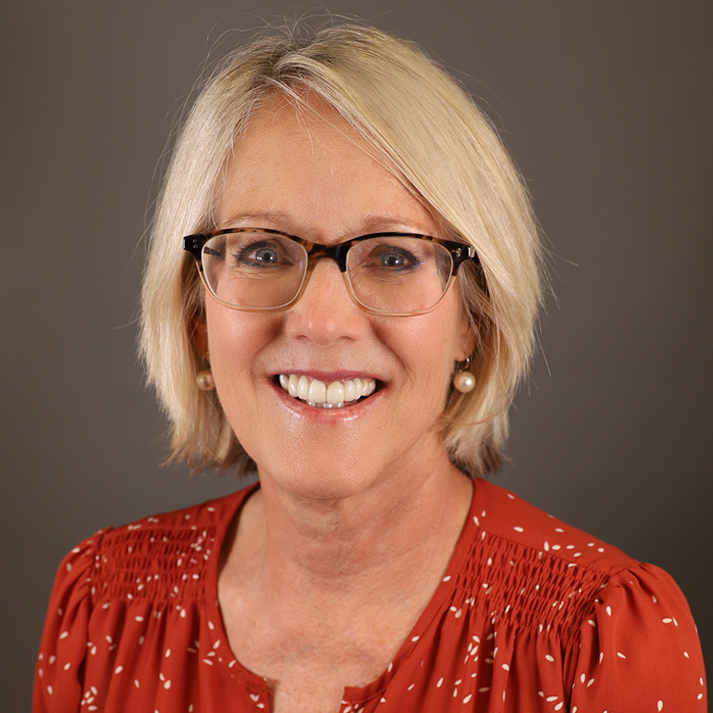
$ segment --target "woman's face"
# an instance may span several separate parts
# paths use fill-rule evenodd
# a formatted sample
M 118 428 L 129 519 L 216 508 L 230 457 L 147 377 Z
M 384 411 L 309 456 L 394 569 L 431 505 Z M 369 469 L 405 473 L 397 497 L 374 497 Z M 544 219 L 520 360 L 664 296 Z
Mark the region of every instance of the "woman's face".
M 288 310 L 269 313 L 246 313 L 227 308 L 206 294 L 206 324 L 199 325 L 197 344 L 206 343 L 220 402 L 240 442 L 258 466 L 262 478 L 270 478 L 293 493 L 317 498 L 341 498 L 361 492 L 399 474 L 407 478 L 443 462 L 444 448 L 434 428 L 441 417 L 455 360 L 463 360 L 471 347 L 471 336 L 457 290 L 452 288 L 437 308 L 428 314 L 410 317 L 372 316 L 360 310 L 351 299 L 335 261 L 324 259 L 318 261 L 302 297 Z M 275 98 L 255 115 L 228 164 L 217 212 L 217 228 L 254 227 L 275 229 L 327 245 L 379 230 L 437 235 L 441 232 L 432 215 L 397 179 L 366 151 L 364 143 L 345 120 L 319 99 L 309 99 L 313 111 L 297 112 L 285 99 Z M 301 377 L 329 384 L 374 379 L 378 388 L 371 396 L 341 408 L 322 409 L 289 394 L 280 385 L 280 375 Z

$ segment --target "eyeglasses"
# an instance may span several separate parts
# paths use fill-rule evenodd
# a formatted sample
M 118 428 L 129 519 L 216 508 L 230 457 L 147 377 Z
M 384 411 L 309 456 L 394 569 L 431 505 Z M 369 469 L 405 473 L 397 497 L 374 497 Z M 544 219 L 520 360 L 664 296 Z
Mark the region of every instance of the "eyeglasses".
M 355 303 L 366 312 L 380 315 L 401 316 L 423 314 L 435 308 L 447 292 L 462 263 L 469 259 L 478 259 L 470 245 L 416 234 L 392 233 L 373 233 L 328 246 L 269 229 L 239 228 L 189 235 L 183 239 L 183 247 L 194 256 L 204 284 L 218 301 L 233 309 L 255 312 L 284 309 L 295 303 L 302 294 L 317 260 L 327 258 L 335 260 L 344 277 L 348 292 Z

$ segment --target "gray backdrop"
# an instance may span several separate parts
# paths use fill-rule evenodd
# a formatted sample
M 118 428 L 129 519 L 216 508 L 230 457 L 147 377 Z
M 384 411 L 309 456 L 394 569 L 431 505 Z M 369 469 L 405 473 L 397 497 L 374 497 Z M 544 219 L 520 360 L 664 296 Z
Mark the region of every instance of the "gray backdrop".
M 533 378 L 517 399 L 512 421 L 511 464 L 496 480 L 557 516 L 671 572 L 689 598 L 709 660 L 713 652 L 711 470 L 711 353 L 713 342 L 711 227 L 713 6 L 704 0 L 485 1 L 325 0 L 332 13 L 352 13 L 421 43 L 451 68 L 494 119 L 527 178 L 552 255 L 553 299 L 549 299 Z M 159 465 L 165 453 L 164 426 L 135 359 L 137 299 L 143 251 L 141 240 L 156 189 L 158 166 L 172 122 L 209 52 L 222 53 L 267 19 L 304 10 L 284 0 L 73 1 L 24 0 L 0 8 L 3 269 L 0 277 L 2 374 L 2 639 L 0 669 L 3 712 L 27 709 L 34 661 L 53 574 L 63 554 L 98 528 L 188 504 L 234 489 L 237 484 Z

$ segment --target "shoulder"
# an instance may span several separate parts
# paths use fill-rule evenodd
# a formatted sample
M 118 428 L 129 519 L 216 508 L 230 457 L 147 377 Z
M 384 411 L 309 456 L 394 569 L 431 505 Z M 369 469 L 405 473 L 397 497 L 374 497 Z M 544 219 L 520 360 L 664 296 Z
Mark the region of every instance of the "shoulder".
M 476 484 L 471 514 L 472 526 L 470 558 L 488 558 L 486 563 L 501 564 L 492 580 L 525 585 L 521 591 L 530 591 L 529 599 L 552 597 L 559 609 L 569 610 L 568 620 L 574 622 L 571 609 L 576 605 L 582 617 L 591 613 L 604 602 L 604 613 L 611 613 L 615 599 L 620 610 L 639 604 L 645 608 L 650 604 L 660 605 L 664 602 L 678 610 L 682 618 L 691 619 L 685 599 L 670 575 L 654 565 L 642 563 L 616 548 L 581 530 L 571 526 L 535 507 L 503 488 L 479 479 Z M 661 619 L 672 619 L 674 615 L 661 613 Z M 538 587 L 531 586 L 536 580 Z
M 148 590 L 157 596 L 161 580 L 166 586 L 175 579 L 184 582 L 203 579 L 202 572 L 213 551 L 213 543 L 224 534 L 236 512 L 253 489 L 248 488 L 230 495 L 178 510 L 151 516 L 118 527 L 102 529 L 72 549 L 60 564 L 52 593 L 52 603 L 75 601 L 87 597 L 94 601 L 109 596 L 131 597 Z M 156 575 L 160 572 L 163 576 L 162 580 Z
M 678 710 L 705 710 L 705 699 L 703 659 L 696 628 L 684 595 L 669 574 L 654 565 L 641 563 L 624 552 L 543 512 L 507 490 L 483 480 L 477 480 L 471 515 L 474 527 L 470 557 L 479 563 L 472 568 L 488 579 L 492 612 L 497 612 L 501 622 L 537 634 L 554 635 L 563 648 L 565 677 L 572 689 L 572 700 L 582 710 L 605 710 L 618 706 L 628 710 L 654 710 L 663 703 Z M 541 678 L 544 682 L 551 655 L 542 662 Z M 642 709 L 642 695 L 650 697 L 650 704 Z
M 695 632 L 693 621 L 685 598 L 670 575 L 654 565 L 642 563 L 614 547 L 545 513 L 505 489 L 478 478 L 475 483 L 473 502 L 463 535 L 462 559 L 458 566 L 457 585 L 472 595 L 486 596 L 493 611 L 499 611 L 501 616 L 526 629 L 558 631 L 564 644 L 577 645 L 584 630 L 603 615 L 609 625 L 614 619 L 621 626 L 631 619 L 647 622 L 646 627 L 671 624 Z
M 61 563 L 53 587 L 41 642 L 35 679 L 35 710 L 56 710 L 61 700 L 66 710 L 79 710 L 85 676 L 103 691 L 109 685 L 107 676 L 129 667 L 128 663 L 116 664 L 116 655 L 126 650 L 127 642 L 137 642 L 149 667 L 162 656 L 165 629 L 154 624 L 160 620 L 172 623 L 161 625 L 178 632 L 197 625 L 199 613 L 205 611 L 206 583 L 215 580 L 221 542 L 233 518 L 252 489 L 247 489 L 229 496 L 172 512 L 151 516 L 117 528 L 101 530 L 74 548 Z
M 95 598 L 120 598 L 147 597 L 159 600 L 167 598 L 175 587 L 179 587 L 184 597 L 202 596 L 206 565 L 214 556 L 219 556 L 220 544 L 234 516 L 253 488 L 247 488 L 236 493 L 175 511 L 149 516 L 103 533 L 96 546 L 91 574 L 92 585 L 91 592 Z
M 251 486 L 229 495 L 173 511 L 152 515 L 124 525 L 108 530 L 103 538 L 105 542 L 113 537 L 131 537 L 136 533 L 151 530 L 168 535 L 173 532 L 194 531 L 202 527 L 212 527 L 219 526 L 227 519 L 232 518 L 236 511 L 256 486 Z
M 533 635 L 548 631 L 556 635 L 566 649 L 577 647 L 579 630 L 591 615 L 596 602 L 615 576 L 635 569 L 640 564 L 622 552 L 534 507 L 512 493 L 485 480 L 476 479 L 470 514 L 454 559 L 454 584 L 465 601 L 484 608 L 498 618 L 502 624 Z
M 577 528 L 569 525 L 527 502 L 508 490 L 483 479 L 477 479 L 472 514 L 479 528 L 499 538 L 542 553 L 541 560 L 552 558 L 573 566 L 584 567 L 605 575 L 611 575 L 641 564 L 620 550 Z

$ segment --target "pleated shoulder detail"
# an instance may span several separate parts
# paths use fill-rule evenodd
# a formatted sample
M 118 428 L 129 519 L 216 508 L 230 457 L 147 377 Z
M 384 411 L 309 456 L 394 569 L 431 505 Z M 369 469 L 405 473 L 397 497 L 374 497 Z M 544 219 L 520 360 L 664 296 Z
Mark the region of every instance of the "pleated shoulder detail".
M 366 687 L 346 687 L 339 713 L 420 713 L 470 711 L 477 713 L 548 713 L 626 710 L 630 713 L 706 712 L 705 675 L 699 641 L 687 603 L 673 580 L 656 566 L 640 564 L 613 547 L 563 523 L 492 483 L 477 479 L 470 513 L 440 586 L 386 671 Z M 251 489 L 198 506 L 98 532 L 70 552 L 60 566 L 51 597 L 35 675 L 33 713 L 126 713 L 221 713 L 225 710 L 256 712 L 270 710 L 267 682 L 239 664 L 228 644 L 217 599 L 218 557 L 228 529 Z

